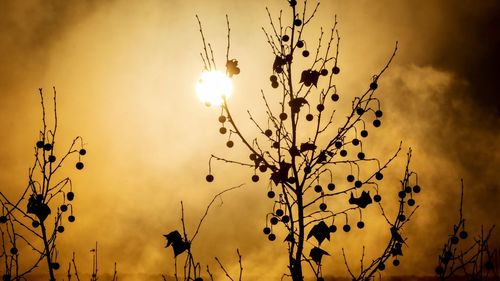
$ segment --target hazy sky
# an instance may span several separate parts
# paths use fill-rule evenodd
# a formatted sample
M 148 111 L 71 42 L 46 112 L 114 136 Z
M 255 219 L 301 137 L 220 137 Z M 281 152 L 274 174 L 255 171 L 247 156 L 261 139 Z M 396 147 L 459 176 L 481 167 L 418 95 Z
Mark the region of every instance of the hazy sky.
M 162 235 L 180 227 L 180 201 L 184 200 L 188 229 L 191 233 L 212 196 L 224 188 L 245 183 L 245 187 L 224 196 L 224 204 L 216 204 L 204 225 L 195 249 L 202 261 L 215 267 L 213 256 L 220 256 L 230 268 L 237 265 L 236 247 L 242 251 L 246 276 L 253 281 L 259 276 L 277 279 L 285 270 L 284 246 L 278 242 L 270 243 L 262 233 L 266 213 L 272 207 L 266 196 L 266 183 L 253 184 L 247 171 L 220 163 L 214 164 L 216 181 L 210 185 L 204 181 L 210 154 L 247 157 L 239 142 L 230 152 L 225 146 L 225 139 L 218 134 L 217 109 L 207 108 L 197 100 L 194 90 L 202 65 L 199 53 L 202 49 L 195 14 L 201 16 L 207 37 L 214 43 L 217 61 L 222 67 L 225 53 L 225 14 L 229 15 L 232 28 L 231 56 L 239 60 L 242 72 L 235 80 L 235 92 L 230 102 L 236 117 L 247 127 L 246 109 L 261 110 L 260 89 L 271 91 L 268 80 L 273 58 L 261 29 L 268 26 L 265 6 L 276 16 L 280 8 L 287 9 L 286 1 L 204 1 L 200 0 L 84 1 L 0 0 L 0 125 L 3 143 L 0 147 L 0 189 L 14 196 L 25 185 L 40 122 L 38 88 L 42 87 L 48 95 L 53 85 L 57 87 L 59 97 L 60 145 L 81 134 L 87 145 L 86 168 L 81 172 L 68 168 L 74 182 L 77 221 L 61 237 L 61 260 L 76 251 L 82 272 L 91 267 L 90 248 L 99 240 L 103 271 L 111 271 L 113 262 L 117 260 L 119 271 L 125 273 L 172 273 L 172 249 L 165 250 Z M 479 233 L 480 225 L 498 224 L 500 139 L 499 130 L 500 104 L 498 94 L 500 35 L 500 5 L 498 1 L 409 0 L 355 1 L 322 1 L 310 34 L 316 39 L 319 26 L 329 27 L 337 14 L 341 39 L 339 90 L 349 96 L 358 95 L 391 55 L 395 40 L 400 41 L 397 57 L 379 85 L 385 123 L 368 146 L 382 158 L 388 157 L 402 139 L 405 149 L 412 146 L 414 153 L 413 169 L 418 172 L 423 190 L 417 201 L 421 206 L 407 230 L 409 244 L 399 270 L 388 270 L 390 274 L 432 274 L 436 259 L 428 258 L 437 255 L 458 215 L 460 177 L 465 181 L 465 214 L 470 233 Z M 356 261 L 364 243 L 375 248 L 381 238 L 368 228 L 364 233 L 340 237 L 332 245 L 333 263 L 338 262 L 341 245 L 348 247 Z M 390 170 L 395 174 L 386 181 L 388 188 L 397 188 L 397 176 L 403 174 L 404 152 Z M 345 275 L 344 263 L 339 263 L 330 268 L 333 274 Z M 500 233 L 498 229 L 492 241 L 499 248 Z

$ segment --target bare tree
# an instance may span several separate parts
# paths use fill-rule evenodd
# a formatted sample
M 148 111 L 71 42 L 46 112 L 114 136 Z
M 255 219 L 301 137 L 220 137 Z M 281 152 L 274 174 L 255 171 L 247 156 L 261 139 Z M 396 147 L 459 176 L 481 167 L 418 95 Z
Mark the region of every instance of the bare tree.
M 222 200 L 222 195 L 228 192 L 242 187 L 242 185 L 238 185 L 224 190 L 215 195 L 206 208 L 205 211 L 192 235 L 188 235 L 184 214 L 184 206 L 181 200 L 181 222 L 182 228 L 180 232 L 177 230 L 172 231 L 164 236 L 167 241 L 166 248 L 170 247 L 173 249 L 174 257 L 174 278 L 176 281 L 180 280 L 187 281 L 203 281 L 202 274 L 202 267 L 195 257 L 191 247 L 194 241 L 200 232 L 201 227 L 208 214 L 210 209 L 217 199 Z M 229 280 L 234 281 L 233 277 L 228 272 L 219 258 L 215 257 L 216 261 L 225 275 Z M 243 274 L 242 257 L 238 249 L 237 252 L 240 269 L 237 280 L 241 281 Z M 185 253 L 182 273 L 179 273 L 177 262 L 180 255 Z M 210 270 L 208 264 L 206 268 L 206 273 L 212 281 L 214 280 L 214 275 Z M 162 275 L 163 280 L 167 280 L 166 276 Z
M 229 102 L 225 95 L 221 95 L 220 133 L 227 136 L 227 148 L 235 147 L 234 135 L 249 153 L 249 160 L 233 159 L 212 155 L 209 162 L 209 172 L 205 179 L 210 183 L 215 179 L 212 161 L 216 160 L 248 168 L 253 182 L 258 182 L 264 175 L 266 179 L 267 195 L 272 201 L 272 211 L 266 214 L 266 225 L 262 230 L 270 241 L 276 240 L 279 226 L 285 229 L 285 240 L 288 256 L 288 271 L 285 275 L 296 281 L 304 279 L 306 267 L 319 280 L 323 280 L 322 257 L 330 255 L 323 243 L 341 226 L 344 232 L 351 232 L 353 224 L 359 229 L 365 228 L 366 221 L 363 215 L 373 202 L 378 203 L 382 215 L 388 223 L 389 240 L 383 253 L 368 266 L 364 266 L 364 249 L 360 273 L 354 274 L 345 261 L 350 274 L 354 280 L 368 280 L 385 268 L 385 262 L 391 257 L 394 267 L 399 265 L 405 239 L 401 230 L 416 208 L 414 195 L 421 191 L 417 176 L 409 169 L 410 150 L 401 188 L 397 190 L 399 209 L 393 220 L 383 209 L 379 183 L 384 177 L 384 171 L 401 150 L 401 143 L 393 155 L 382 161 L 378 157 L 365 154 L 369 131 L 381 127 L 383 113 L 380 100 L 376 94 L 383 76 L 396 54 L 397 43 L 387 62 L 366 84 L 366 90 L 352 99 L 346 118 L 336 119 L 336 113 L 343 95 L 336 85 L 342 71 L 339 55 L 340 38 L 335 17 L 331 28 L 327 30 L 321 29 L 317 43 L 307 39 L 306 33 L 318 10 L 319 2 L 311 8 L 307 0 L 299 5 L 296 0 L 288 0 L 288 18 L 281 10 L 275 19 L 267 8 L 270 25 L 269 29 L 263 28 L 265 37 L 274 56 L 269 78 L 273 93 L 279 95 L 278 102 L 272 102 L 267 91 L 260 90 L 266 114 L 264 121 L 248 112 L 249 118 L 260 133 L 250 137 L 246 136 L 233 116 Z M 216 71 L 216 63 L 211 44 L 206 41 L 201 22 L 198 18 L 203 47 L 201 54 L 205 72 Z M 240 67 L 237 59 L 230 58 L 230 32 L 229 21 L 226 16 L 227 27 L 226 75 L 231 78 L 240 73 Z M 305 69 L 298 69 L 298 62 L 308 65 Z M 202 79 L 199 84 L 208 83 Z
M 52 114 L 47 110 L 43 90 L 39 89 L 42 113 L 42 127 L 34 147 L 34 163 L 28 171 L 28 184 L 16 199 L 9 199 L 6 194 L 0 191 L 0 202 L 2 207 L 0 219 L 0 231 L 2 242 L 1 257 L 4 261 L 4 267 L 3 280 L 26 280 L 26 276 L 45 261 L 47 266 L 47 271 L 51 281 L 56 279 L 54 271 L 60 268 L 58 260 L 57 239 L 65 230 L 66 222 L 71 223 L 75 222 L 74 207 L 73 202 L 75 195 L 70 177 L 62 175 L 60 171 L 65 163 L 71 158 L 76 160 L 74 166 L 79 170 L 85 168 L 81 158 L 86 154 L 81 136 L 76 137 L 65 151 L 58 150 L 59 144 L 56 140 L 58 132 L 57 97 L 56 89 L 53 87 L 53 108 Z M 21 249 L 31 249 L 31 253 L 21 254 Z M 29 258 L 34 254 L 35 258 L 31 264 Z M 26 262 L 21 262 L 21 257 L 25 257 Z
M 490 248 L 489 242 L 494 225 L 485 233 L 482 225 L 480 234 L 472 238 L 474 240 L 468 243 L 465 241 L 469 238 L 469 234 L 466 228 L 466 220 L 463 214 L 464 185 L 462 179 L 458 223 L 453 226 L 453 230 L 443 247 L 441 253 L 438 257 L 438 265 L 435 271 L 440 280 L 447 280 L 453 277 L 463 275 L 470 281 L 495 280 L 500 280 L 498 269 L 498 251 Z

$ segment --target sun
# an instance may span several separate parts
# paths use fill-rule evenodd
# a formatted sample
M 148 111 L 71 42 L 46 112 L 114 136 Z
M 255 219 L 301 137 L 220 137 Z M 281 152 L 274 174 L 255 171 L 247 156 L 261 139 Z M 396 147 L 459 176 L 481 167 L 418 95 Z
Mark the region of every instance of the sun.
M 225 74 L 219 71 L 206 71 L 202 72 L 199 80 L 196 86 L 196 92 L 198 97 L 205 105 L 210 106 L 218 106 L 222 104 L 225 99 L 229 98 L 232 93 L 233 88 L 231 79 Z

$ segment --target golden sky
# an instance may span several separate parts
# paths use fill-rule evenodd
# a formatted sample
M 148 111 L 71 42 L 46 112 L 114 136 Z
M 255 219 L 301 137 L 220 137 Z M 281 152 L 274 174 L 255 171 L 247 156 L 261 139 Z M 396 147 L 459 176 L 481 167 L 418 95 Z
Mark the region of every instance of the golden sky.
M 68 143 L 76 134 L 83 137 L 88 151 L 84 171 L 64 170 L 72 176 L 76 196 L 75 213 L 77 220 L 60 238 L 61 260 L 76 252 L 82 272 L 91 267 L 90 248 L 99 240 L 102 272 L 111 271 L 115 260 L 122 274 L 172 273 L 172 249 L 164 249 L 165 241 L 162 235 L 180 227 L 180 201 L 184 200 L 188 231 L 192 232 L 212 196 L 225 188 L 245 183 L 243 188 L 225 195 L 222 204 L 216 204 L 204 224 L 194 250 L 203 262 L 215 267 L 214 256 L 222 257 L 230 269 L 237 266 L 236 247 L 242 251 L 246 277 L 253 281 L 259 276 L 276 280 L 285 270 L 285 245 L 278 242 L 270 243 L 261 232 L 271 204 L 266 197 L 266 183 L 252 184 L 248 171 L 220 163 L 214 164 L 216 180 L 212 185 L 205 182 L 210 154 L 246 159 L 247 153 L 237 141 L 232 151 L 225 148 L 225 139 L 218 134 L 217 109 L 207 108 L 197 100 L 194 89 L 202 67 L 199 53 L 202 49 L 195 13 L 200 16 L 208 39 L 214 44 L 217 63 L 224 66 L 226 32 L 225 14 L 229 15 L 232 29 L 230 57 L 238 58 L 241 72 L 234 80 L 234 92 L 230 102 L 236 119 L 241 120 L 243 128 L 252 131 L 245 110 L 261 114 L 260 88 L 270 92 L 269 78 L 273 57 L 260 27 L 268 28 L 265 6 L 275 15 L 287 6 L 286 1 L 227 1 L 177 0 L 111 1 L 81 0 L 74 1 L 4 0 L 0 2 L 0 123 L 2 142 L 0 149 L 0 190 L 15 197 L 25 185 L 40 124 L 38 87 L 50 95 L 52 86 L 57 86 L 60 133 L 59 143 Z M 405 148 L 412 147 L 414 155 L 413 169 L 418 172 L 423 190 L 417 202 L 421 206 L 407 229 L 409 247 L 398 270 L 388 270 L 389 274 L 432 274 L 439 251 L 457 218 L 461 177 L 465 183 L 465 214 L 470 233 L 478 233 L 481 225 L 498 224 L 500 138 L 499 129 L 500 107 L 497 88 L 500 42 L 500 7 L 497 1 L 408 0 L 356 1 L 323 1 L 310 31 L 311 38 L 317 38 L 319 26 L 329 27 L 337 14 L 341 39 L 339 64 L 342 70 L 338 85 L 341 92 L 351 97 L 362 92 L 372 76 L 381 69 L 392 52 L 395 40 L 399 41 L 398 55 L 379 86 L 384 114 L 384 124 L 367 146 L 382 158 L 388 157 L 402 139 Z M 332 244 L 331 274 L 345 275 L 340 253 L 341 247 L 349 248 L 356 261 L 363 244 L 374 249 L 381 239 L 375 227 L 363 233 L 339 236 Z M 397 177 L 403 174 L 404 152 L 392 167 L 386 183 L 389 188 L 397 188 Z M 497 229 L 492 241 L 499 248 L 500 233 Z

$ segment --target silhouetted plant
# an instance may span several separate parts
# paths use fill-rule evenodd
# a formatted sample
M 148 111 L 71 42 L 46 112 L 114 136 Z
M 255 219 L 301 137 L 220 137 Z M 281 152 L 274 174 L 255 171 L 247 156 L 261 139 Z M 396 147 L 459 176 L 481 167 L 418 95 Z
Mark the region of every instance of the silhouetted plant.
M 172 247 L 174 255 L 174 277 L 176 281 L 180 280 L 189 281 L 203 281 L 201 265 L 194 256 L 191 247 L 199 232 L 204 221 L 207 216 L 210 209 L 217 199 L 221 199 L 223 194 L 243 186 L 241 185 L 226 189 L 215 195 L 210 203 L 209 203 L 192 236 L 189 236 L 186 230 L 186 225 L 184 217 L 184 208 L 182 200 L 181 203 L 181 219 L 182 229 L 180 233 L 177 229 L 163 236 L 167 239 L 167 247 Z M 185 259 L 184 259 L 182 275 L 179 274 L 177 265 L 178 257 L 185 253 Z M 225 275 L 230 280 L 234 280 L 230 275 L 220 260 L 215 256 L 216 261 Z M 237 252 L 240 269 L 238 279 L 240 281 L 242 280 L 243 267 L 242 266 L 242 257 L 238 249 Z M 207 264 L 206 269 L 206 273 L 212 281 L 215 279 Z M 163 280 L 167 280 L 166 276 L 162 275 Z
M 4 267 L 3 280 L 26 280 L 26 276 L 36 268 L 44 259 L 47 264 L 47 271 L 51 281 L 56 279 L 54 271 L 59 269 L 61 265 L 58 261 L 57 239 L 65 230 L 66 222 L 71 223 L 75 221 L 73 202 L 75 195 L 70 178 L 59 173 L 63 165 L 70 156 L 75 156 L 76 160 L 75 167 L 79 170 L 83 169 L 84 165 L 81 159 L 86 153 L 81 136 L 74 138 L 67 151 L 63 152 L 56 150 L 60 146 L 56 141 L 58 126 L 56 91 L 54 87 L 53 92 L 53 115 L 47 112 L 42 89 L 39 89 L 42 113 L 42 127 L 34 147 L 34 162 L 28 173 L 28 182 L 27 186 L 16 199 L 10 199 L 1 191 L 0 194 L 2 207 L 0 219 L 0 230 L 2 241 L 1 257 L 4 261 Z M 32 263 L 20 262 L 22 248 L 30 250 L 37 257 Z M 23 253 L 24 258 L 32 255 Z M 47 118 L 52 117 L 52 122 Z
M 475 237 L 469 238 L 469 234 L 465 226 L 466 220 L 463 215 L 463 206 L 464 186 L 462 181 L 458 223 L 453 226 L 453 230 L 443 247 L 441 253 L 438 257 L 438 266 L 434 269 L 440 280 L 447 280 L 453 277 L 463 275 L 468 281 L 493 280 L 500 280 L 498 270 L 498 251 L 490 249 L 489 242 L 494 225 L 485 233 L 482 225 L 480 234 Z M 466 240 L 474 240 L 467 244 Z
M 267 8 L 271 31 L 263 30 L 274 57 L 269 78 L 271 87 L 281 95 L 275 104 L 270 102 L 267 94 L 261 90 L 266 113 L 266 122 L 260 122 L 248 111 L 249 117 L 260 133 L 250 138 L 245 137 L 231 113 L 227 95 L 221 94 L 220 134 L 228 135 L 227 148 L 236 146 L 232 136 L 237 136 L 249 153 L 249 161 L 235 160 L 212 155 L 209 162 L 209 172 L 205 179 L 211 183 L 215 178 L 212 167 L 212 159 L 245 167 L 251 170 L 251 181 L 258 182 L 264 174 L 268 177 L 267 195 L 272 201 L 272 211 L 266 215 L 266 224 L 262 231 L 271 242 L 277 239 L 277 228 L 280 223 L 286 230 L 285 239 L 288 250 L 289 277 L 296 281 L 304 279 L 304 266 L 308 266 L 317 280 L 323 280 L 322 258 L 329 253 L 322 243 L 337 231 L 337 226 L 342 226 L 343 232 L 351 232 L 354 221 L 357 229 L 364 229 L 366 222 L 362 215 L 374 201 L 379 204 L 391 235 L 384 252 L 367 267 L 362 267 L 359 274 L 353 274 L 346 263 L 352 278 L 356 280 L 369 280 L 375 273 L 384 269 L 386 260 L 392 258 L 394 267 L 399 265 L 405 240 L 401 230 L 416 208 L 414 194 L 421 191 L 416 174 L 409 170 L 410 152 L 401 188 L 398 192 L 399 210 L 395 218 L 390 220 L 382 207 L 379 183 L 384 177 L 384 171 L 401 150 L 401 143 L 395 154 L 383 162 L 365 153 L 364 146 L 370 130 L 381 127 L 383 113 L 380 100 L 375 96 L 383 74 L 389 67 L 397 51 L 397 44 L 386 65 L 366 83 L 366 90 L 352 100 L 352 106 L 345 119 L 335 129 L 334 116 L 342 95 L 336 84 L 341 72 L 339 57 L 340 37 L 337 28 L 336 18 L 328 36 L 321 30 L 316 49 L 305 37 L 306 28 L 315 17 L 320 2 L 309 13 L 307 0 L 299 10 L 296 0 L 289 0 L 290 22 L 284 23 L 282 10 L 275 21 Z M 203 45 L 202 59 L 205 73 L 217 70 L 211 44 L 206 42 L 201 22 L 198 18 Z M 229 58 L 230 32 L 229 21 L 226 16 L 227 28 L 226 75 L 231 78 L 240 73 L 238 60 Z M 303 60 L 310 65 L 298 71 L 294 67 L 299 60 Z M 200 86 L 209 82 L 202 76 Z M 348 174 L 343 174 L 343 165 Z

